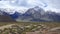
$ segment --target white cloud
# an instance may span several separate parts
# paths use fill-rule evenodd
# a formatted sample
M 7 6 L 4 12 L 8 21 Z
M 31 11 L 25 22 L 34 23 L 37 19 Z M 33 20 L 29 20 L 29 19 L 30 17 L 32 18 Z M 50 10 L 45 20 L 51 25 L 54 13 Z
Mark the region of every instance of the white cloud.
M 46 5 L 39 0 L 2 0 L 3 2 L 0 3 L 1 5 L 4 1 L 4 5 L 6 4 L 7 5 L 19 6 L 29 7 L 27 8 L 31 7 L 38 6 L 44 7 Z M 5 1 L 9 1 L 9 5 L 7 2 Z M 6 2 L 7 3 L 5 3 L 5 2 Z
M 39 6 L 44 7 L 45 5 L 45 4 L 41 2 L 43 1 L 38 0 L 29 0 L 27 1 L 28 5 L 29 5 L 29 4 L 33 6 Z
M 60 11 L 60 0 L 2 0 L 2 1 L 0 1 L 0 8 L 19 8 L 20 10 L 21 8 L 24 9 L 24 8 L 31 8 L 31 7 L 40 6 L 40 7 L 43 7 L 44 9 L 48 10 L 48 9 L 54 10 L 58 12 Z M 24 7 L 24 8 L 21 7 Z M 58 11 L 57 11 L 58 10 Z

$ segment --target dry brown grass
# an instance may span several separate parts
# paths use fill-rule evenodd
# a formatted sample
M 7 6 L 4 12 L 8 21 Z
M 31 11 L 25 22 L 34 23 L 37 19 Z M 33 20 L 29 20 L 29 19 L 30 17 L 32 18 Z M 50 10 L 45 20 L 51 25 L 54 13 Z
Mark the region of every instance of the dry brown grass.
M 0 22 L 0 26 L 3 26 L 9 24 L 14 24 L 25 25 L 34 24 L 32 25 L 37 24 L 38 25 L 39 24 L 43 24 L 47 26 L 52 28 L 55 27 L 60 27 L 60 22 Z

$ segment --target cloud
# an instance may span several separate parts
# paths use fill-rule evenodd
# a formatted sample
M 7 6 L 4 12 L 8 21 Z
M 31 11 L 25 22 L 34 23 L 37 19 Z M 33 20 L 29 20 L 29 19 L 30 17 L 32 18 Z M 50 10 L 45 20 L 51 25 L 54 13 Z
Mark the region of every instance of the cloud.
M 52 11 L 60 13 L 60 0 L 40 0 L 46 3 L 45 6 L 47 3 L 47 7 L 43 8 L 46 10 L 52 10 Z
M 20 7 L 24 7 L 24 8 L 31 8 L 31 7 L 39 6 L 45 8 L 46 9 L 58 10 L 58 11 L 60 10 L 60 0 L 0 0 L 0 9 L 2 7 L 4 8 L 5 7 L 5 8 L 20 8 Z M 23 9 L 23 8 L 22 9 Z M 59 9 L 59 10 L 58 10 Z
M 0 8 L 11 8 L 11 9 L 14 8 L 19 8 L 20 10 L 20 7 L 29 8 L 36 7 L 34 6 L 39 6 L 44 7 L 45 6 L 46 7 L 44 3 L 42 1 L 38 0 L 2 0 L 0 1 L 0 5 L 1 7 Z
M 45 7 L 43 6 L 47 7 L 47 6 L 55 8 L 60 9 L 60 0 L 0 0 L 1 1 L 9 1 L 10 5 L 19 6 L 29 7 L 38 6 Z M 1 3 L 0 2 L 0 4 L 1 4 Z M 6 4 L 7 4 L 7 3 L 6 2 Z
M 54 8 L 60 9 L 60 0 L 42 0 L 45 1 L 48 5 L 49 7 Z
M 21 6 L 30 7 L 39 6 L 44 7 L 45 5 L 42 1 L 38 0 L 1 0 L 4 1 L 9 1 L 11 5 L 17 6 Z

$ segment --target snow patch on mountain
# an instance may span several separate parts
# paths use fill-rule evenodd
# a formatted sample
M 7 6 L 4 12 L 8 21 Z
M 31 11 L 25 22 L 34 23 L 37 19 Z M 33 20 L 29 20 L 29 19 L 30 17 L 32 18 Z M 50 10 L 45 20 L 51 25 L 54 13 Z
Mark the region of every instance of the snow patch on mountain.
M 18 8 L 11 8 L 13 9 L 9 8 L 0 8 L 0 10 L 5 12 L 9 14 L 15 14 L 13 13 L 18 12 L 22 14 L 26 12 L 27 10 L 28 9 Z

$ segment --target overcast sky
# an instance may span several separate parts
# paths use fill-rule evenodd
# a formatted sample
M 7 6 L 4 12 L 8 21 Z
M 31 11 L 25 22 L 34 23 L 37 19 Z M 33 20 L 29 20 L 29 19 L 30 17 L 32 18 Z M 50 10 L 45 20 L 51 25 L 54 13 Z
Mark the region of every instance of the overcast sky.
M 0 0 L 0 8 L 15 8 L 20 9 L 18 8 L 23 9 L 27 9 L 37 6 L 43 7 L 45 10 L 52 10 L 56 12 L 60 12 L 60 0 Z

